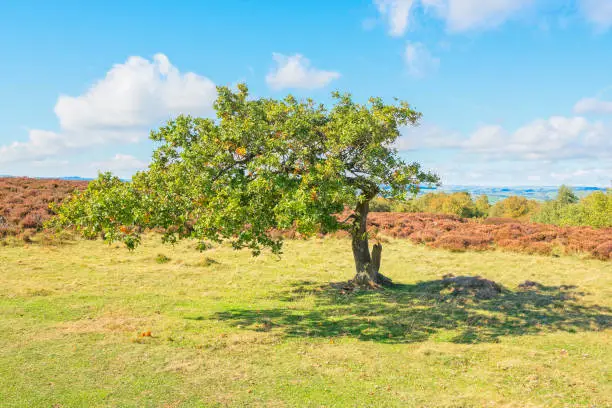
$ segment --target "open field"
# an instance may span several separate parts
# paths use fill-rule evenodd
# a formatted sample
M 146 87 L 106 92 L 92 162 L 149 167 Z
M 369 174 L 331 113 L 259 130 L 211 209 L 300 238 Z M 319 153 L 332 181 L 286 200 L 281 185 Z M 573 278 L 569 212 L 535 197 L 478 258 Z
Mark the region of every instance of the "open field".
M 384 246 L 382 271 L 398 284 L 381 292 L 343 293 L 328 283 L 349 279 L 354 273 L 349 240 L 330 238 L 305 241 L 287 241 L 282 259 L 268 254 L 254 259 L 247 250 L 237 252 L 223 246 L 198 254 L 191 242 L 170 248 L 150 239 L 134 252 L 95 241 L 77 241 L 58 247 L 34 245 L 0 247 L 0 397 L 1 407 L 73 407 L 77 406 L 158 407 L 235 406 L 290 407 L 485 407 L 602 407 L 612 405 L 611 361 L 612 263 L 568 256 L 558 258 L 494 251 L 456 253 L 415 245 L 407 240 L 392 240 Z M 439 281 L 444 274 L 482 276 L 502 284 L 505 290 L 491 299 L 452 294 Z M 538 282 L 522 289 L 517 286 L 526 280 Z

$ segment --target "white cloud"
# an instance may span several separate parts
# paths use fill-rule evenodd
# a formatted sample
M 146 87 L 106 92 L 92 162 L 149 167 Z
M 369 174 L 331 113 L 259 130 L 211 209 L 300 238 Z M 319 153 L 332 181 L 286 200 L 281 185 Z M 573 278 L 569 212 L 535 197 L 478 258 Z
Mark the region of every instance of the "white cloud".
M 605 31 L 611 27 L 612 27 L 612 1 L 608 0 L 580 0 L 579 3 L 580 9 L 586 19 L 597 27 L 598 30 Z
M 387 19 L 387 22 L 389 26 L 389 34 L 393 36 L 401 36 L 406 32 L 411 9 L 414 3 L 414 0 L 374 0 L 374 2 L 377 7 L 380 14 Z
M 68 160 L 43 159 L 43 160 L 34 161 L 30 163 L 28 163 L 32 166 L 40 168 L 55 168 L 65 166 L 69 164 Z
M 557 116 L 547 119 L 536 120 L 523 126 L 512 132 L 508 132 L 500 126 L 483 126 L 476 130 L 465 142 L 461 143 L 458 147 L 470 152 L 483 154 L 493 157 L 502 157 L 506 159 L 531 160 L 549 160 L 588 157 L 601 157 L 612 154 L 612 131 L 601 122 L 591 122 L 582 117 L 566 117 Z
M 485 29 L 497 27 L 534 2 L 534 0 L 426 0 L 422 0 L 423 7 L 433 10 L 436 15 L 444 19 L 450 31 L 458 32 L 479 29 Z
M 273 59 L 276 65 L 266 76 L 266 82 L 272 89 L 277 90 L 288 88 L 305 89 L 312 89 L 321 88 L 327 85 L 332 81 L 340 77 L 339 72 L 321 70 L 311 66 L 310 60 L 300 54 L 296 54 L 292 56 L 287 56 L 277 53 L 273 53 Z
M 550 176 L 554 179 L 564 182 L 569 180 L 573 180 L 582 179 L 588 183 L 589 181 L 596 180 L 602 185 L 607 185 L 610 179 L 609 178 L 610 174 L 612 174 L 612 168 L 605 168 L 592 167 L 588 168 L 578 168 L 577 170 L 571 171 L 551 172 Z
M 606 101 L 596 98 L 583 98 L 575 104 L 574 109 L 575 114 L 586 114 L 590 113 L 601 114 L 612 114 L 612 101 Z
M 215 84 L 207 78 L 191 73 L 181 74 L 163 54 L 156 54 L 152 61 L 139 57 L 131 57 L 123 64 L 117 64 L 107 73 L 105 77 L 90 88 L 84 95 L 73 97 L 64 95 L 60 96 L 55 107 L 55 112 L 59 119 L 62 130 L 77 130 L 145 127 L 158 120 L 188 112 L 197 115 L 204 115 L 210 112 L 216 95 Z
M 429 74 L 434 72 L 438 69 L 440 62 L 439 58 L 433 56 L 423 44 L 418 42 L 413 43 L 409 42 L 406 47 L 404 55 L 405 62 L 408 68 L 408 72 L 411 76 L 421 78 Z
M 534 0 L 420 0 L 420 4 L 426 11 L 433 12 L 433 15 L 445 21 L 449 31 L 458 32 L 480 29 L 490 29 L 498 26 L 535 2 Z M 402 36 L 407 30 L 411 12 L 417 4 L 419 0 L 373 0 L 379 12 L 387 21 L 389 28 L 389 34 L 393 36 Z
M 479 156 L 481 160 L 549 161 L 558 159 L 597 158 L 612 158 L 612 128 L 601 122 L 592 122 L 583 117 L 568 117 L 556 116 L 545 119 L 535 120 L 511 132 L 498 125 L 482 125 L 467 137 L 462 137 L 456 132 L 450 132 L 433 125 L 428 125 L 423 128 L 405 129 L 396 146 L 399 150 L 406 151 L 418 149 L 452 149 Z
M 173 66 L 164 54 L 156 54 L 151 61 L 137 56 L 129 57 L 125 63 L 113 66 L 103 79 L 98 81 L 84 94 L 76 97 L 60 95 L 54 109 L 60 124 L 60 131 L 31 130 L 27 141 L 14 143 L 0 147 L 0 163 L 28 160 L 38 160 L 53 156 L 69 149 L 113 142 L 136 142 L 146 137 L 150 128 L 155 127 L 162 121 L 181 113 L 197 115 L 208 115 L 212 113 L 212 105 L 216 96 L 216 87 L 210 79 L 190 72 L 182 74 Z
M 54 132 L 34 129 L 29 131 L 29 139 L 25 142 L 14 142 L 8 145 L 0 146 L 0 163 L 5 163 L 16 162 L 26 160 L 40 160 L 57 154 L 66 148 L 65 142 L 61 136 Z
M 462 140 L 459 134 L 455 132 L 448 131 L 436 125 L 427 123 L 424 123 L 416 127 L 412 126 L 406 126 L 400 129 L 401 137 L 397 139 L 394 147 L 401 151 L 409 151 L 423 149 L 434 149 L 457 148 Z
M 113 157 L 107 161 L 91 163 L 90 167 L 94 168 L 100 171 L 107 171 L 116 172 L 128 170 L 138 170 L 146 168 L 148 165 L 147 163 L 142 161 L 131 155 L 117 154 Z

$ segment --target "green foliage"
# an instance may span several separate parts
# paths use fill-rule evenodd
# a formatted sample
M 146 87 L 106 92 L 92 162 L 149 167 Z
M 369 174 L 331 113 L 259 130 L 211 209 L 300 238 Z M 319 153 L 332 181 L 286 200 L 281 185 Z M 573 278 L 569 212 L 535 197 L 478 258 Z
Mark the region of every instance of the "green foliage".
M 487 195 L 483 194 L 484 195 L 479 196 L 477 200 L 475 202 L 475 206 L 479 216 L 486 217 L 488 216 L 491 206 L 489 202 L 489 199 Z
M 578 225 L 589 225 L 597 228 L 606 227 L 612 227 L 612 190 L 609 190 L 605 193 L 598 191 L 593 193 L 583 198 L 577 205 L 579 211 Z
M 429 193 L 423 196 L 418 199 L 416 205 L 421 211 L 434 213 L 455 215 L 466 218 L 469 218 L 478 216 L 478 211 L 469 193 L 465 192 L 458 192 L 449 194 L 445 193 Z
M 512 218 L 525 221 L 529 220 L 540 223 L 563 226 L 591 226 L 597 228 L 612 227 L 612 189 L 606 192 L 596 191 L 580 200 L 569 187 L 561 186 L 555 199 L 542 203 L 519 196 L 512 196 L 498 202 L 491 206 L 487 196 L 483 195 L 474 200 L 466 193 L 429 193 L 400 204 L 382 198 L 378 198 L 372 201 L 371 211 L 390 212 L 421 212 L 457 215 L 465 218 L 474 217 L 493 217 Z
M 562 186 L 556 199 L 546 202 L 538 213 L 531 218 L 535 222 L 565 226 L 577 226 L 581 225 L 590 226 L 597 228 L 608 227 L 612 227 L 612 191 L 609 190 L 605 193 L 600 191 L 594 192 L 578 201 L 570 188 Z
M 128 248 L 132 249 L 136 247 L 140 241 L 140 229 L 137 224 L 147 217 L 142 210 L 142 192 L 135 189 L 132 184 L 123 182 L 117 177 L 113 176 L 109 173 L 102 173 L 97 179 L 90 182 L 86 190 L 81 193 L 77 192 L 61 206 L 53 205 L 52 209 L 57 215 L 48 222 L 46 226 L 58 228 L 69 226 L 75 229 L 86 238 L 91 239 L 101 236 L 110 242 L 115 241 L 124 242 Z
M 142 228 L 162 229 L 165 243 L 187 238 L 215 242 L 230 241 L 235 248 L 250 248 L 255 255 L 267 246 L 278 254 L 283 241 L 268 234 L 272 228 L 294 228 L 301 234 L 310 235 L 349 227 L 334 217 L 348 205 L 354 206 L 379 196 L 395 200 L 404 200 L 408 193 L 417 193 L 420 183 L 438 183 L 437 176 L 423 171 L 418 163 L 405 163 L 392 146 L 399 136 L 399 127 L 417 123 L 421 115 L 404 102 L 388 105 L 378 98 L 371 98 L 366 105 L 355 103 L 349 94 L 333 93 L 334 103 L 330 109 L 311 100 L 299 101 L 290 95 L 282 100 L 264 98 L 250 99 L 246 85 L 240 84 L 236 92 L 220 86 L 215 104 L 216 120 L 181 115 L 150 134 L 157 147 L 148 170 L 136 174 L 130 182 L 123 182 L 109 174 L 101 174 L 84 193 L 76 195 L 66 204 L 56 209 L 59 215 L 52 223 L 59 227 L 73 227 L 88 237 L 102 235 L 109 241 L 123 241 L 130 249 L 138 245 Z
M 163 264 L 168 263 L 171 259 L 167 256 L 164 254 L 158 254 L 155 259 L 157 264 Z
M 579 197 L 574 194 L 573 190 L 569 187 L 565 185 L 561 185 L 559 189 L 557 194 L 556 201 L 564 205 L 576 203 L 579 201 Z
M 507 198 L 499 201 L 490 208 L 489 213 L 489 217 L 499 217 L 519 219 L 525 219 L 538 210 L 539 206 L 538 202 L 534 200 L 530 200 L 524 197 L 518 196 L 511 196 Z
M 447 193 L 441 192 L 439 193 L 428 193 L 420 197 L 414 198 L 408 201 L 404 201 L 396 202 L 382 198 L 378 198 L 372 201 L 371 206 L 371 211 L 376 212 L 420 212 L 455 215 L 466 218 L 481 217 L 486 217 L 489 206 L 487 195 L 483 195 L 474 201 L 469 193 L 465 192 Z
M 402 200 L 392 200 L 381 197 L 375 197 L 370 203 L 370 208 L 369 208 L 371 212 L 416 212 L 417 210 L 414 204 L 414 200 L 410 200 L 406 201 Z
M 376 197 L 370 202 L 370 206 L 369 208 L 371 212 L 393 212 L 392 210 L 393 204 L 391 201 L 386 199 L 382 197 Z

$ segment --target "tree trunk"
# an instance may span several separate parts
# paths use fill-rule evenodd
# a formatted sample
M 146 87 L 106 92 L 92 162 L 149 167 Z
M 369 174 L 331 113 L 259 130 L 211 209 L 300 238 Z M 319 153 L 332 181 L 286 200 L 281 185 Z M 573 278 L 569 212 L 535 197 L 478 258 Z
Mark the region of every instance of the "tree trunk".
M 372 253 L 370 254 L 367 232 L 367 218 L 369 211 L 369 200 L 363 203 L 359 203 L 355 210 L 355 217 L 352 232 L 352 247 L 356 270 L 356 274 L 352 281 L 355 285 L 365 287 L 377 287 L 381 285 L 390 285 L 392 280 L 379 273 L 381 262 L 382 244 L 378 243 L 373 246 Z

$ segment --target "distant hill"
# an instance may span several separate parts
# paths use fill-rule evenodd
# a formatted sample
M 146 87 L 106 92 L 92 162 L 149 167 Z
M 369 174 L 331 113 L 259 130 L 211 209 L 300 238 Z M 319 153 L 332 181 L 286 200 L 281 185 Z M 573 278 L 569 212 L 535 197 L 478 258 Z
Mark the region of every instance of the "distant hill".
M 430 189 L 422 189 L 421 195 L 432 191 L 439 192 L 445 192 L 449 193 L 456 192 L 467 192 L 474 196 L 478 196 L 484 194 L 488 196 L 490 201 L 493 202 L 515 195 L 541 201 L 552 199 L 557 195 L 558 186 L 524 186 L 502 187 L 472 186 L 450 185 L 443 185 L 442 187 Z M 577 186 L 572 188 L 578 197 L 583 197 L 595 191 L 606 191 L 606 188 L 600 187 Z
M 445 192 L 449 193 L 456 192 L 467 192 L 474 196 L 479 196 L 484 194 L 489 197 L 490 202 L 495 202 L 513 195 L 522 196 L 531 199 L 542 201 L 553 199 L 557 195 L 558 186 L 516 186 L 502 187 L 480 186 L 444 185 L 438 188 L 422 188 L 420 194 L 425 194 L 431 192 Z M 577 196 L 582 197 L 587 195 L 595 191 L 601 191 L 605 192 L 607 188 L 602 187 L 582 186 L 572 187 Z M 65 176 L 63 177 L 35 177 L 42 180 L 51 179 L 57 179 L 71 181 L 90 181 L 94 178 L 85 178 L 77 176 Z M 0 178 L 9 178 L 18 176 L 0 175 Z
M 66 177 L 60 177 L 60 179 L 64 180 L 81 181 L 90 181 L 94 179 L 92 178 L 85 178 L 77 176 L 70 176 Z

